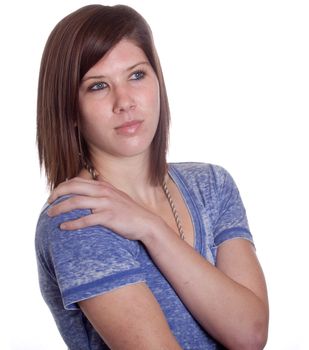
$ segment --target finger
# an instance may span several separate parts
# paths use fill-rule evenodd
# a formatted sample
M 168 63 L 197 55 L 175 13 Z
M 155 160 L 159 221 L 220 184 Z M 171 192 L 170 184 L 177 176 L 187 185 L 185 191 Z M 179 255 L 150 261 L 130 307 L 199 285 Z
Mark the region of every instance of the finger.
M 60 197 L 65 195 L 72 194 L 88 196 L 97 197 L 102 197 L 108 194 L 112 187 L 111 185 L 106 182 L 100 181 L 91 180 L 87 180 L 79 178 L 74 178 L 74 179 L 64 182 L 55 188 L 48 199 L 48 202 L 51 203 Z
M 96 225 L 101 224 L 102 220 L 102 212 L 99 216 L 99 214 L 90 214 L 88 215 L 75 220 L 65 222 L 60 225 L 60 229 L 63 230 L 68 230 L 68 231 L 80 229 L 87 227 Z
M 59 203 L 54 205 L 48 209 L 47 214 L 51 217 L 53 217 L 63 213 L 65 213 L 78 209 L 91 209 L 93 213 L 94 212 L 100 211 L 107 204 L 107 200 L 101 197 L 100 198 L 85 196 L 73 196 Z

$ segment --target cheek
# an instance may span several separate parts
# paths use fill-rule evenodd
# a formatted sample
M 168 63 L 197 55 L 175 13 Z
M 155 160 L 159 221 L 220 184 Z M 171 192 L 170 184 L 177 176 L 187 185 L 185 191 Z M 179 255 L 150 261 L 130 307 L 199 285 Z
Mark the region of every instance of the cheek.
M 160 92 L 158 83 L 157 82 L 153 84 L 153 85 L 149 91 L 149 92 L 147 95 L 148 102 L 149 108 L 151 105 L 151 108 L 155 114 L 155 116 L 159 116 L 160 110 Z
M 99 114 L 97 109 L 93 107 L 93 105 L 85 103 L 81 103 L 80 105 L 81 127 L 81 131 L 85 139 L 89 140 L 90 138 L 95 137 L 96 131 L 98 127 Z
M 80 102 L 80 112 L 82 125 L 86 127 L 95 127 L 95 125 L 99 125 L 103 123 L 107 123 L 110 118 L 109 114 L 106 112 L 107 110 L 106 106 L 102 105 L 102 102 L 98 99 L 88 99 Z
M 154 100 L 154 103 L 156 107 L 158 112 L 160 111 L 160 93 L 159 88 L 156 92 Z
M 95 101 L 94 101 L 87 99 L 82 99 L 84 100 L 80 100 L 79 104 L 80 108 L 80 112 L 81 114 L 82 120 L 86 121 L 95 118 L 95 114 L 96 109 L 95 105 Z

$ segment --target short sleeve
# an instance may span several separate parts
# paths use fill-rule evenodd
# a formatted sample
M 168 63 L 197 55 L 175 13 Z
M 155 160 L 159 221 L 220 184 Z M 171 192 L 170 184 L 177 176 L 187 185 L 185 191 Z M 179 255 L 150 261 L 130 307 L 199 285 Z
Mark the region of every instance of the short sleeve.
M 216 183 L 218 199 L 218 215 L 214 227 L 214 242 L 216 246 L 218 246 L 225 241 L 234 238 L 245 238 L 253 243 L 253 239 L 249 227 L 245 209 L 238 189 L 231 175 L 222 167 L 215 166 L 214 170 L 216 178 Z
M 80 217 L 89 214 L 89 210 L 77 210 L 70 213 L 67 213 L 51 219 L 46 213 L 42 213 L 43 217 L 40 221 L 42 226 L 40 229 L 49 232 L 45 247 L 52 265 L 51 269 L 54 273 L 63 301 L 64 307 L 69 310 L 73 310 L 78 308 L 77 303 L 81 301 L 126 285 L 145 281 L 145 277 L 136 256 L 138 251 L 137 242 L 128 240 L 102 226 L 95 226 L 73 231 L 64 231 L 59 228 L 60 223 Z

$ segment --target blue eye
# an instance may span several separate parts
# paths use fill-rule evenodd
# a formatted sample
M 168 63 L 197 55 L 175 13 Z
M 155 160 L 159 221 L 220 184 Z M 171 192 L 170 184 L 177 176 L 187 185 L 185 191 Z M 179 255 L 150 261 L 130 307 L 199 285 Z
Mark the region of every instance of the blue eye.
M 144 78 L 145 74 L 145 72 L 140 70 L 135 72 L 132 74 L 132 79 L 135 80 L 139 80 Z
M 106 88 L 107 86 L 108 85 L 104 82 L 99 82 L 97 83 L 96 83 L 90 86 L 89 89 L 89 90 L 94 91 L 102 90 Z

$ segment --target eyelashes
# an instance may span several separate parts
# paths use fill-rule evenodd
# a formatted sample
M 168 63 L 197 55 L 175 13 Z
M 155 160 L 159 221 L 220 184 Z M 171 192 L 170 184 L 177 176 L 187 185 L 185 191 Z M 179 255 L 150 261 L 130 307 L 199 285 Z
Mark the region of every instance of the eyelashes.
M 140 80 L 144 78 L 146 73 L 144 72 L 146 71 L 140 70 L 139 70 L 135 72 L 130 76 L 135 78 L 132 79 L 134 80 Z
M 88 90 L 91 91 L 96 91 L 105 89 L 108 85 L 104 82 L 97 82 L 89 86 Z
M 98 81 L 96 82 L 95 82 L 88 87 L 88 90 L 91 92 L 100 91 L 105 89 L 109 86 L 108 85 L 106 82 L 102 81 Z M 143 70 L 138 70 L 136 71 L 135 71 L 130 75 L 129 80 L 134 81 L 138 81 L 144 79 L 145 75 L 146 77 L 146 72 Z

